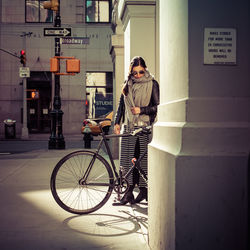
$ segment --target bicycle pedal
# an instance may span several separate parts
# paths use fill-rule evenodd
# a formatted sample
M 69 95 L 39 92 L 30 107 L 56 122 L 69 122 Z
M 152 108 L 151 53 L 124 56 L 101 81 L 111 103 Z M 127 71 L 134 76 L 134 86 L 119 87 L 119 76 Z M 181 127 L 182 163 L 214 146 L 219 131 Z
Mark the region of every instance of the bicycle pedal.
M 112 206 L 125 206 L 119 202 L 114 202 L 113 201 Z

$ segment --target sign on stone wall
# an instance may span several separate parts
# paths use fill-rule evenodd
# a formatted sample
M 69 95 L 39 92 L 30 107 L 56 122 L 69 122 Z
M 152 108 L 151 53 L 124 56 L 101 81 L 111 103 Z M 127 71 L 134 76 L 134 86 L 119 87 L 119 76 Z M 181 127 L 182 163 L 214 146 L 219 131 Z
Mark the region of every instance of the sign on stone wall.
M 217 65 L 215 64 L 230 65 L 236 65 L 236 29 L 228 28 L 205 28 L 204 31 L 204 64 L 210 64 Z

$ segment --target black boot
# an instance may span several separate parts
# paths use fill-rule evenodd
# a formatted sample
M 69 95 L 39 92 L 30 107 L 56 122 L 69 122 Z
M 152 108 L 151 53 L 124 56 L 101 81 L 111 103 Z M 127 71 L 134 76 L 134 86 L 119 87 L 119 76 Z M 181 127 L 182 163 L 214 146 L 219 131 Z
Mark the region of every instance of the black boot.
M 125 193 L 123 197 L 120 201 L 121 205 L 124 205 L 128 203 L 129 202 L 130 204 L 134 204 L 135 202 L 133 192 L 134 186 L 129 186 L 129 188 L 127 192 Z
M 147 193 L 147 188 L 143 187 L 142 188 L 141 186 L 140 191 L 138 195 L 135 200 L 135 203 L 139 203 L 143 200 L 146 199 L 146 202 L 148 200 Z

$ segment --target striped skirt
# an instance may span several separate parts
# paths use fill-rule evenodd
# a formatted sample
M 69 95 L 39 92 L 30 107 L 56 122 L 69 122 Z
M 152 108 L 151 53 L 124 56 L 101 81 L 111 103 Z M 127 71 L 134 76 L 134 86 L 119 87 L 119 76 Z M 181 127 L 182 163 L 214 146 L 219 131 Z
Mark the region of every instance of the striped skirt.
M 143 135 L 138 135 L 126 137 L 121 137 L 121 141 L 120 160 L 120 165 L 126 174 L 129 170 L 132 164 L 131 160 L 135 157 L 138 159 L 141 154 L 147 149 L 149 141 L 149 135 L 147 134 L 141 134 Z M 147 186 L 146 182 L 143 179 L 138 173 L 139 172 L 135 169 L 127 178 L 129 185 L 133 185 L 138 184 L 139 187 L 145 187 Z M 148 151 L 145 156 L 142 159 L 140 163 L 140 167 L 142 168 L 146 175 L 147 175 L 147 169 Z M 129 132 L 133 132 L 130 130 L 128 130 L 127 126 L 124 126 L 123 133 Z M 135 130 L 139 127 L 135 127 L 134 130 Z

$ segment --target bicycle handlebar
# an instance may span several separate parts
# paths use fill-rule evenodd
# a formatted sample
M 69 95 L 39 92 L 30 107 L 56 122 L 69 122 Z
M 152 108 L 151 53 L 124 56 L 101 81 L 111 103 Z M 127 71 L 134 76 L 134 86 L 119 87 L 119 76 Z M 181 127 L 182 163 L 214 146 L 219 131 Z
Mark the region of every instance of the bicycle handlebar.
M 101 135 L 108 139 L 116 137 L 123 137 L 134 136 L 138 134 L 139 133 L 141 133 L 150 134 L 152 129 L 152 125 L 148 126 L 139 128 L 132 132 L 131 133 L 117 134 Z
M 147 133 L 151 133 L 152 126 L 145 126 L 147 127 L 142 127 L 137 129 L 131 133 L 132 136 L 136 136 L 135 135 L 141 132 L 147 134 Z

